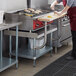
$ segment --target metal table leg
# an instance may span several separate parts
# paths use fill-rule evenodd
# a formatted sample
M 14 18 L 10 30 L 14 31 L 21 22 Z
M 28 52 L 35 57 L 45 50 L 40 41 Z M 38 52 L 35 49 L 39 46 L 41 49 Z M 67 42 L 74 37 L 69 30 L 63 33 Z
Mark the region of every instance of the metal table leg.
M 3 41 L 3 31 L 1 31 L 0 34 L 0 54 L 1 66 L 2 68 L 2 59 L 3 61 L 2 57 L 2 53 Z
M 52 37 L 53 33 L 51 33 L 51 48 L 52 46 L 52 39 L 53 41 Z M 51 49 L 51 54 L 50 54 L 52 57 L 52 51 Z
M 45 44 L 47 41 L 46 42 L 47 39 L 47 22 L 45 22 Z
M 10 59 L 10 63 L 11 65 L 11 60 L 13 59 L 11 59 L 12 47 L 12 37 L 13 36 L 9 35 L 9 53 Z
M 10 50 L 9 55 L 11 59 L 12 47 L 12 36 L 10 34 L 9 39 L 9 52 Z
M 59 39 L 57 41 L 57 46 L 55 46 L 55 55 L 57 53 L 58 49 L 57 47 L 59 46 L 58 41 L 60 42 L 62 30 L 61 32 L 62 27 L 61 24 L 61 19 L 58 19 L 58 22 L 57 31 L 58 29 L 57 34 Z
M 16 68 L 18 68 L 18 26 L 16 26 L 16 60 L 17 64 L 16 62 Z
M 18 26 L 16 26 L 16 68 L 18 68 Z M 10 35 L 9 43 L 9 47 L 10 53 L 9 52 L 10 58 L 11 59 L 12 47 L 12 36 Z M 10 59 L 10 61 L 11 61 L 11 60 Z
M 33 64 L 34 68 L 36 65 L 36 49 L 33 50 L 33 55 L 34 59 Z M 34 42 L 33 47 L 34 49 L 36 45 L 36 39 L 34 37 L 34 41 L 33 44 Z

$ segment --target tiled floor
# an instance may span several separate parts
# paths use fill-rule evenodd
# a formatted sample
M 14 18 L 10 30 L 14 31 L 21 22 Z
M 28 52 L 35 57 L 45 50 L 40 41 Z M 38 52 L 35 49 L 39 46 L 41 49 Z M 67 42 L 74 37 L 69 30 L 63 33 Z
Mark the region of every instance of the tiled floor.
M 50 53 L 47 54 L 43 56 L 37 60 L 37 66 L 34 68 L 32 64 L 32 60 L 24 59 L 20 59 L 19 62 L 19 68 L 17 69 L 16 70 L 15 66 L 12 67 L 0 73 L 0 76 L 32 76 L 39 71 L 54 61 L 58 58 L 66 53 L 71 50 L 72 47 L 70 43 L 68 46 L 64 46 L 58 49 L 58 53 L 57 54 L 53 54 L 52 58 L 51 56 L 50 58 Z

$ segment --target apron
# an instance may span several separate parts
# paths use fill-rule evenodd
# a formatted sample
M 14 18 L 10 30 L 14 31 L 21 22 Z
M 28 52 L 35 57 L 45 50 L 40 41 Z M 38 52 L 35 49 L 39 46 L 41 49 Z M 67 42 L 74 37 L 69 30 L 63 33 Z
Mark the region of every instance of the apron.
M 72 31 L 76 31 L 76 6 L 74 7 L 69 8 L 67 12 L 68 16 L 69 16 L 71 29 Z M 66 6 L 67 2 L 66 0 L 63 0 L 63 5 Z

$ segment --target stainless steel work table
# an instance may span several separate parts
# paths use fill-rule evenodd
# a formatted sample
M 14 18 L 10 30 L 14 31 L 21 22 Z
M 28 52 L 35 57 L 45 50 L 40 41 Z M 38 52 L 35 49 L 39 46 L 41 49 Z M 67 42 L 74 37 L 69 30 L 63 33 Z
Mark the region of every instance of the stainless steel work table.
M 58 29 L 54 26 L 51 26 L 50 24 L 49 28 L 46 21 L 45 23 L 45 28 L 42 29 L 34 32 L 30 31 L 28 32 L 18 31 L 18 36 L 21 37 L 27 37 L 33 39 L 33 40 L 34 43 L 32 44 L 34 48 L 36 44 L 36 39 L 39 38 L 44 37 L 44 32 L 48 35 L 49 35 L 49 39 L 48 40 L 50 39 L 51 40 L 47 43 L 50 43 L 44 47 L 40 49 L 32 49 L 29 47 L 29 43 L 27 48 L 25 45 L 24 47 L 20 47 L 18 50 L 18 56 L 24 58 L 33 59 L 33 66 L 36 66 L 36 60 L 43 55 L 49 52 L 51 52 L 52 55 L 52 36 L 53 32 L 57 30 Z M 15 36 L 15 31 L 13 30 L 9 31 L 11 30 L 6 30 L 5 29 L 4 34 L 9 35 Z M 15 55 L 15 51 L 12 51 L 12 55 L 16 56 Z M 46 31 L 47 32 L 45 32 L 45 31 Z
M 0 72 L 1 72 L 10 67 L 16 64 L 16 68 L 18 68 L 18 25 L 20 25 L 22 23 L 20 22 L 16 23 L 8 24 L 4 24 L 6 23 L 0 24 Z M 10 57 L 9 58 L 5 57 L 4 58 L 2 53 L 3 51 L 2 47 L 3 49 L 3 32 L 4 30 L 8 30 L 13 27 L 16 27 L 16 58 L 14 59 L 11 58 L 11 54 L 12 48 L 11 40 L 12 36 L 10 34 L 9 37 L 9 51 Z

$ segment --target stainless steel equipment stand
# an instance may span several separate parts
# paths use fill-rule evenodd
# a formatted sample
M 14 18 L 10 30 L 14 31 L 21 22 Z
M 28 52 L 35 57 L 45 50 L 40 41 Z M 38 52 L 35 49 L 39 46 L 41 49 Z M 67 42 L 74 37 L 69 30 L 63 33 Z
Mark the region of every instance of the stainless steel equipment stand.
M 7 24 L 3 23 L 5 24 L 0 24 L 0 72 L 1 72 L 12 66 L 16 64 L 16 68 L 18 68 L 18 26 L 20 23 L 11 24 Z M 12 28 L 12 27 L 16 27 L 16 59 L 12 59 L 11 57 L 12 45 L 11 39 L 12 41 L 12 36 L 10 34 L 9 38 L 10 36 L 9 41 L 10 44 L 9 45 L 9 51 L 10 57 L 9 58 L 5 57 L 4 58 L 2 54 L 3 48 L 2 50 L 3 46 L 3 31 L 7 29 Z
M 31 49 L 27 47 L 26 49 L 25 47 L 19 48 L 18 52 L 18 56 L 23 58 L 32 59 L 33 59 L 33 65 L 35 68 L 36 64 L 36 60 L 43 55 L 49 52 L 53 53 L 52 52 L 52 37 L 53 31 L 54 33 L 57 29 L 58 28 L 53 26 L 47 29 L 47 22 L 45 22 L 45 28 L 47 32 L 46 33 L 48 36 L 49 33 L 51 37 L 50 38 L 50 45 L 47 46 L 45 45 L 46 46 L 40 49 L 36 49 L 35 47 L 36 43 L 36 39 L 38 39 L 45 36 L 44 32 L 45 30 L 44 29 L 34 32 L 31 31 L 27 32 L 19 31 L 18 34 L 19 37 L 23 37 L 32 38 L 33 40 L 33 48 L 35 49 Z M 15 31 L 11 30 L 13 31 L 7 30 L 3 32 L 5 33 L 3 34 L 15 36 Z M 12 51 L 12 55 L 15 55 L 15 51 Z M 11 38 L 10 36 L 10 40 L 11 42 Z M 49 26 L 51 26 L 50 24 Z M 47 36 L 45 37 L 47 38 Z M 26 43 L 25 45 L 27 45 Z

